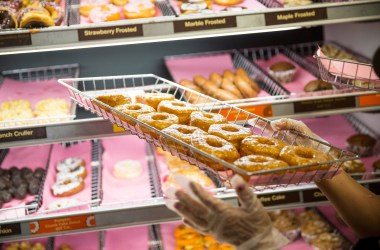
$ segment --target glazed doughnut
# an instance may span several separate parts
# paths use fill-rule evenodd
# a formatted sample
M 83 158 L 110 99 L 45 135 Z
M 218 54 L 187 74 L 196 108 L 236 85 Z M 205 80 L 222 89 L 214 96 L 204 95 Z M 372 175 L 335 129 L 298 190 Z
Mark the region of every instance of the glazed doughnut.
M 175 99 L 174 95 L 163 93 L 144 93 L 146 94 L 137 95 L 136 98 L 136 102 L 138 103 L 142 103 L 150 106 L 157 110 L 157 108 L 160 102 L 164 100 L 173 100 Z
M 200 104 L 209 102 L 209 99 L 205 97 L 198 95 L 198 94 L 187 91 L 186 90 L 185 95 L 186 97 L 189 102 L 195 104 Z M 202 89 L 189 80 L 183 79 L 184 80 L 180 80 L 179 84 L 190 89 L 203 94 L 204 92 Z
M 240 149 L 241 154 L 245 156 L 248 155 L 261 155 L 268 156 L 273 158 L 277 158 L 279 155 L 281 151 L 286 145 L 286 144 L 279 140 L 275 138 L 270 138 L 256 135 L 252 135 L 252 136 L 247 137 L 241 142 Z
M 157 13 L 155 5 L 151 2 L 149 1 L 144 1 L 142 2 L 131 2 L 125 5 L 123 9 L 125 17 L 128 19 L 145 18 L 155 17 L 156 13 Z
M 234 162 L 234 165 L 239 168 L 245 171 L 250 172 L 255 172 L 264 170 L 268 170 L 279 169 L 288 167 L 288 165 L 285 161 L 279 160 L 273 158 L 268 156 L 256 155 L 248 155 L 250 156 L 245 156 L 240 158 Z
M 151 113 L 156 111 L 155 109 L 147 105 L 138 103 L 134 103 L 136 104 L 126 104 L 115 106 L 114 109 L 122 113 L 132 117 L 136 119 L 139 115 Z M 135 124 L 135 122 L 122 115 L 115 112 L 116 117 L 117 116 L 122 120 L 131 123 L 131 124 Z
M 235 75 L 229 70 L 225 70 L 223 73 L 223 78 L 226 78 L 230 80 L 230 81 L 234 81 Z
M 128 2 L 128 0 L 112 0 L 112 3 L 115 5 L 119 6 L 123 6 L 127 4 Z
M 240 155 L 237 150 L 232 144 L 225 140 L 219 137 L 212 135 L 204 135 L 197 133 L 193 133 L 191 140 L 191 144 L 195 147 L 207 153 L 223 160 L 231 163 L 238 159 Z M 202 154 L 198 160 L 203 161 L 207 165 L 212 168 L 216 170 L 224 170 L 224 166 L 218 164 L 211 160 L 206 160 Z
M 93 23 L 105 22 L 112 21 L 120 20 L 121 16 L 120 9 L 116 6 L 112 4 L 106 4 L 108 5 L 103 5 L 95 7 L 89 12 L 89 20 Z
M 234 100 L 239 99 L 239 97 L 228 91 L 223 89 L 218 89 L 213 91 L 213 95 L 212 96 L 219 100 L 224 101 Z
M 80 3 L 80 8 L 79 10 L 81 15 L 85 17 L 88 17 L 90 12 L 93 8 L 98 7 L 96 6 L 106 5 L 110 3 L 110 0 L 81 0 Z
M 207 133 L 203 131 L 196 127 L 184 125 L 176 124 L 161 130 L 163 132 L 175 138 L 188 144 L 191 144 L 191 138 L 192 136 L 195 132 L 200 133 L 206 135 Z M 187 150 L 180 145 L 180 144 L 168 142 L 169 146 L 176 149 L 181 152 L 186 152 Z
M 312 164 L 318 164 L 322 162 L 326 162 L 330 160 L 329 156 L 321 152 L 314 149 L 300 146 L 286 146 L 280 151 L 279 159 L 287 162 L 291 166 L 296 166 Z M 319 169 L 326 169 L 327 165 L 319 165 L 321 166 L 316 166 L 304 168 L 296 169 L 302 171 L 311 171 Z
M 191 81 L 186 79 L 183 79 L 179 81 L 179 84 L 192 90 L 196 91 L 200 93 L 203 93 L 203 91 L 200 87 L 196 85 L 192 82 Z
M 195 167 L 193 168 L 185 168 L 179 169 L 175 172 L 171 172 L 167 177 L 164 183 L 164 189 L 166 189 L 171 186 L 173 186 L 177 188 L 180 188 L 180 186 L 175 180 L 173 177 L 177 174 L 185 176 L 185 177 L 194 182 L 199 184 L 200 185 L 205 188 L 215 188 L 215 186 L 212 180 L 206 175 L 201 171 L 197 168 Z
M 56 170 L 59 172 L 66 172 L 64 173 L 72 172 L 78 170 L 79 167 L 85 167 L 85 162 L 83 159 L 75 157 L 69 157 L 71 158 L 67 158 L 59 162 L 56 166 Z
M 208 132 L 209 128 L 212 124 L 224 124 L 228 123 L 227 119 L 223 116 L 221 114 L 205 112 L 197 111 L 191 114 L 190 119 L 190 126 L 194 126 L 199 128 L 206 132 Z
M 198 110 L 199 109 L 195 106 L 191 104 L 185 102 L 179 101 L 173 100 L 175 101 L 162 101 L 158 106 L 158 111 L 161 112 L 165 112 L 176 115 L 179 119 L 179 124 L 183 124 L 185 125 L 189 124 L 190 118 L 191 113 Z
M 250 84 L 251 87 L 258 93 L 259 93 L 261 89 L 257 83 L 251 78 L 243 68 L 239 68 L 236 70 L 236 74 L 241 77 L 242 77 L 243 80 Z
M 68 172 L 58 172 L 56 176 L 57 182 L 63 181 L 69 179 L 75 178 L 75 177 L 84 179 L 87 175 L 87 171 L 85 167 L 83 166 L 79 166 L 78 168 L 72 171 Z
M 47 10 L 43 8 L 25 8 L 20 14 L 20 19 L 19 17 L 20 23 L 20 28 L 41 28 L 45 27 L 56 26 L 55 25 L 54 21 Z
M 49 2 L 43 1 L 45 2 L 40 2 L 39 6 L 47 10 L 48 11 L 56 26 L 60 25 L 63 20 L 64 16 L 64 10 L 57 4 L 53 2 Z
M 214 72 L 212 74 L 211 72 L 209 79 L 216 84 L 217 87 L 221 87 L 223 78 L 218 74 L 219 73 Z
M 5 7 L 0 7 L 0 30 L 7 29 L 13 29 L 18 27 L 18 22 L 16 16 L 16 15 L 12 9 Z
M 236 5 L 241 3 L 244 1 L 242 0 L 215 0 L 215 4 L 226 6 Z
M 239 90 L 232 81 L 231 81 L 227 78 L 223 78 L 222 81 L 221 88 L 231 93 L 240 99 L 243 99 L 243 96 Z
M 84 189 L 84 183 L 82 179 L 80 178 L 74 178 L 70 179 L 66 179 L 63 181 L 58 181 L 51 187 L 52 189 L 53 195 L 59 197 L 64 197 L 73 195 L 77 193 L 78 193 Z
M 152 112 L 154 113 L 142 114 L 140 115 L 136 118 L 140 121 L 155 128 L 159 130 L 162 130 L 174 124 L 178 124 L 179 119 L 176 115 L 163 112 Z M 149 128 L 142 127 L 142 131 L 146 133 L 150 133 L 150 132 Z M 152 132 L 154 137 L 158 136 L 158 133 L 157 135 L 153 132 Z
M 106 104 L 109 106 L 114 107 L 120 105 L 127 104 L 131 104 L 132 102 L 131 98 L 130 97 L 126 95 L 116 94 L 109 94 L 107 95 L 101 95 L 96 97 L 97 100 Z M 95 102 L 92 103 L 96 105 L 97 105 L 101 108 L 109 112 L 110 111 L 109 108 L 106 107 Z
M 240 146 L 241 141 L 245 138 L 251 135 L 252 135 L 252 133 L 251 129 L 243 127 L 243 126 L 235 124 L 214 124 L 209 127 L 208 134 L 214 135 L 226 140 L 236 147 L 238 149 Z
M 253 98 L 257 96 L 257 92 L 251 87 L 249 83 L 248 83 L 239 75 L 238 75 L 234 77 L 234 82 L 236 86 L 240 91 L 245 98 Z

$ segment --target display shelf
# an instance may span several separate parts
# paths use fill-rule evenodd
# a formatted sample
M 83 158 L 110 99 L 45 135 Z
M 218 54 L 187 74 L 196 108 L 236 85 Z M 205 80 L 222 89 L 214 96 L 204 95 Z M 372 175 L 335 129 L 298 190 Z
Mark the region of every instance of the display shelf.
M 0 54 L 28 53 L 42 51 L 75 49 L 104 46 L 111 46 L 127 44 L 146 43 L 157 41 L 165 41 L 205 37 L 210 37 L 259 32 L 263 30 L 270 31 L 274 29 L 278 29 L 346 22 L 376 20 L 380 19 L 380 2 L 375 0 L 338 2 L 328 3 L 316 3 L 312 5 L 286 8 L 270 8 L 262 10 L 248 10 L 237 13 L 223 14 L 212 14 L 201 16 L 161 17 L 157 19 L 126 20 L 122 21 L 97 24 L 91 24 L 73 25 L 65 27 L 53 27 L 37 30 L 20 30 L 0 32 Z

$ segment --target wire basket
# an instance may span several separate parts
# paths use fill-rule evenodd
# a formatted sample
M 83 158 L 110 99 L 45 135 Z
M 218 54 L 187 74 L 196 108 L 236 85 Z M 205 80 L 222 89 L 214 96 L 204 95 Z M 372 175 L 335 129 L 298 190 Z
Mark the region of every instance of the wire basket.
M 271 130 L 270 121 L 243 110 L 159 77 L 151 74 L 139 75 L 68 79 L 60 79 L 59 82 L 67 88 L 73 100 L 88 110 L 127 130 L 157 147 L 161 148 L 182 159 L 202 169 L 206 168 L 211 172 L 217 175 L 229 187 L 231 178 L 236 173 L 250 177 L 249 183 L 257 190 L 272 187 L 303 183 L 334 177 L 339 171 L 341 164 L 345 161 L 356 159 L 356 155 L 294 131 L 288 131 L 276 132 Z M 238 119 L 241 125 L 250 127 L 254 134 L 280 139 L 290 145 L 300 145 L 313 148 L 336 157 L 326 162 L 278 169 L 249 172 L 243 170 L 230 163 L 220 159 L 197 148 L 162 132 L 158 130 L 95 99 L 96 95 L 115 93 L 132 95 L 133 91 L 143 91 L 151 93 L 173 93 L 179 101 L 184 101 L 191 99 L 196 100 L 195 104 L 200 111 L 218 113 L 224 116 L 232 123 L 237 123 Z M 225 171 L 215 171 L 216 167 L 223 168 Z
M 367 63 L 361 63 L 356 61 L 331 58 L 324 55 L 320 48 L 319 48 L 314 56 L 317 60 L 320 73 L 322 79 L 336 85 L 345 86 L 349 86 L 355 88 L 370 90 L 375 90 L 380 91 L 380 78 L 376 74 L 374 70 L 372 65 Z

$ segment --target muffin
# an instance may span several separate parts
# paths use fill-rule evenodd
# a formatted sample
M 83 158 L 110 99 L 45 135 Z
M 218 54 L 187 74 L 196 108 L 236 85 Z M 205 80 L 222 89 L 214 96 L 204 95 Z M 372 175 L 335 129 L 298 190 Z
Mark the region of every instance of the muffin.
M 331 90 L 333 89 L 332 84 L 331 84 L 320 79 L 316 79 L 316 80 L 309 81 L 304 87 L 304 91 L 307 92 L 314 92 L 318 91 Z
M 380 177 L 380 159 L 379 159 L 375 161 L 372 166 L 373 168 L 373 172 L 374 172 L 376 177 Z
M 301 234 L 304 240 L 308 243 L 309 243 L 319 235 L 323 233 L 326 233 L 330 231 L 331 229 L 329 225 L 325 222 L 321 220 L 310 220 L 301 226 Z
M 376 143 L 376 139 L 375 139 L 370 136 L 366 134 L 356 134 L 351 136 L 346 140 L 347 144 L 347 149 L 350 151 L 363 157 L 367 156 L 371 156 L 373 153 L 373 149 Z
M 286 237 L 292 242 L 298 237 L 300 232 L 298 223 L 297 222 L 295 218 L 296 217 L 290 217 L 287 215 L 279 215 L 281 216 L 277 217 L 273 223 L 273 226 L 276 228 Z
M 361 179 L 366 170 L 364 164 L 360 159 L 358 159 L 351 161 L 347 161 L 342 164 L 342 167 L 346 173 L 350 174 L 354 179 Z
M 268 72 L 275 80 L 283 84 L 286 83 L 291 82 L 294 78 L 296 72 L 296 68 L 292 63 L 284 61 L 282 61 L 274 64 L 269 67 Z
M 311 244 L 315 250 L 339 250 L 343 249 L 343 241 L 342 237 L 336 234 L 332 233 L 323 233 L 319 235 L 316 238 L 311 241 Z

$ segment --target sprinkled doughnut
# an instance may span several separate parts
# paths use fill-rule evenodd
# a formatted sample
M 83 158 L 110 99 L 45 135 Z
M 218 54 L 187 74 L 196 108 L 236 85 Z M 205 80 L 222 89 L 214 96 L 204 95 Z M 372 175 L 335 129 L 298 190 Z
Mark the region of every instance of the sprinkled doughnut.
M 164 129 L 174 124 L 178 124 L 178 117 L 175 115 L 163 112 L 152 112 L 154 113 L 142 114 L 140 115 L 136 118 L 140 121 L 157 129 L 160 130 Z M 144 127 L 142 127 L 143 132 L 148 133 L 150 133 L 149 129 Z M 152 134 L 156 134 L 153 131 Z M 155 137 L 157 136 L 155 135 L 151 135 Z
M 132 117 L 136 119 L 139 115 L 144 114 L 151 113 L 156 111 L 155 109 L 147 105 L 138 103 L 134 103 L 136 104 L 126 104 L 115 106 L 114 109 L 122 113 Z M 132 124 L 134 124 L 136 123 L 132 121 L 126 117 L 122 115 L 115 112 L 115 115 L 119 117 L 122 120 L 128 122 Z
M 281 151 L 286 145 L 286 144 L 279 140 L 275 138 L 272 138 L 264 137 L 256 135 L 251 135 L 253 136 L 246 137 L 241 143 L 240 147 L 240 151 L 242 155 L 260 155 L 269 156 L 274 158 L 278 157 Z
M 157 111 L 157 108 L 160 102 L 166 100 L 173 100 L 175 99 L 174 95 L 163 93 L 144 93 L 146 94 L 137 95 L 136 98 L 136 102 L 138 103 L 142 103 L 150 106 L 156 109 Z
M 181 124 L 188 125 L 190 120 L 190 116 L 192 112 L 197 111 L 199 111 L 197 107 L 191 104 L 181 101 L 173 100 L 175 101 L 163 101 L 158 105 L 158 109 L 156 109 L 160 112 L 165 112 L 170 113 L 176 115 L 179 119 L 179 124 Z
M 6 29 L 10 29 L 17 28 L 18 24 L 16 15 L 13 10 L 7 7 L 0 6 L 0 30 Z
M 21 11 L 21 12 L 19 16 L 19 27 L 22 28 L 41 28 L 46 27 L 55 26 L 54 20 L 52 18 L 47 10 L 43 8 L 26 8 Z
M 203 135 L 199 133 L 193 133 L 191 140 L 191 144 L 195 147 L 205 152 L 223 160 L 231 163 L 238 159 L 240 155 L 237 150 L 232 144 L 225 140 L 219 137 L 212 135 Z M 212 161 L 206 160 L 201 154 L 198 160 L 202 161 L 210 167 L 216 170 L 224 170 L 223 166 Z
M 208 132 L 209 127 L 213 124 L 224 124 L 228 122 L 226 118 L 220 114 L 206 112 L 196 111 L 191 113 L 190 120 L 190 126 L 194 126 L 199 128 L 203 130 L 204 131 Z
M 39 6 L 40 6 L 48 11 L 56 26 L 60 25 L 63 20 L 64 16 L 64 11 L 62 7 L 61 7 L 57 4 L 53 2 L 42 1 L 44 2 L 40 2 Z
M 314 149 L 300 146 L 286 146 L 280 151 L 279 159 L 287 162 L 291 166 L 296 166 L 312 164 L 318 164 L 322 162 L 328 162 L 331 158 L 327 155 L 321 152 Z M 311 171 L 319 169 L 326 169 L 327 165 L 319 165 L 321 166 L 316 166 L 304 168 L 300 168 L 299 170 L 304 171 Z
M 226 140 L 231 143 L 237 148 L 239 148 L 241 141 L 248 136 L 252 135 L 252 131 L 248 128 L 245 128 L 242 126 L 234 124 L 214 124 L 209 127 L 208 133 L 212 135 L 214 135 Z
M 241 169 L 242 169 L 248 172 L 255 172 L 259 171 L 266 170 L 278 169 L 288 167 L 288 164 L 284 161 L 275 159 L 271 157 L 258 155 L 248 155 L 250 156 L 246 156 L 242 157 L 234 162 L 234 165 Z

